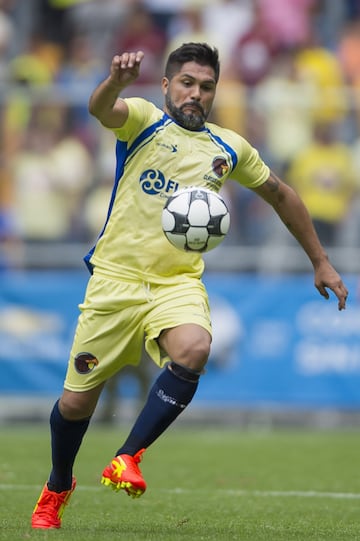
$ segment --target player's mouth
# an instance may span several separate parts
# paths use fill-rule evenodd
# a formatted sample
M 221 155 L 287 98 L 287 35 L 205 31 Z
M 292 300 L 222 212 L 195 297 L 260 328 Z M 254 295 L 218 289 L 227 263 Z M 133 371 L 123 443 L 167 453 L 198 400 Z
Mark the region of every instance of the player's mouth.
M 181 111 L 186 112 L 184 111 L 188 110 L 192 113 L 197 113 L 203 116 L 204 116 L 204 112 L 201 106 L 197 104 L 193 103 L 187 103 L 182 106 L 181 107 Z

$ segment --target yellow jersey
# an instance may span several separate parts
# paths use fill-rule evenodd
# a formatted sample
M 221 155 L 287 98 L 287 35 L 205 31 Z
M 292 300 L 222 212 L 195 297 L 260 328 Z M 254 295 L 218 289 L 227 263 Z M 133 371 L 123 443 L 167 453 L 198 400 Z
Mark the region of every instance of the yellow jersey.
M 183 277 L 201 277 L 205 265 L 200 254 L 180 251 L 171 245 L 162 231 L 161 216 L 166 199 L 179 189 L 191 186 L 205 187 L 219 193 L 225 181 L 230 178 L 249 188 L 259 187 L 269 176 L 269 169 L 259 156 L 257 151 L 240 134 L 207 122 L 202 129 L 195 131 L 186 130 L 153 104 L 142 98 L 126 98 L 129 111 L 127 120 L 123 127 L 113 130 L 116 137 L 116 167 L 115 180 L 105 224 L 95 245 L 84 259 L 92 273 L 94 267 L 113 277 L 155 283 L 176 283 Z

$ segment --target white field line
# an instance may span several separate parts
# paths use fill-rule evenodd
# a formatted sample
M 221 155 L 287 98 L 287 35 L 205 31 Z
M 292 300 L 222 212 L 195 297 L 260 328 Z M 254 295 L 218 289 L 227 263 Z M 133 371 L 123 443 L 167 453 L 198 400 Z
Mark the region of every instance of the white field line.
M 351 500 L 355 500 L 360 499 L 360 493 L 353 493 L 312 491 L 299 491 L 295 490 L 285 491 L 261 490 L 212 489 L 213 492 L 226 496 L 235 497 L 233 496 L 246 497 L 250 496 L 263 497 L 287 497 L 310 498 L 350 499 Z M 15 484 L 0 484 L 0 491 L 5 490 L 17 491 L 22 490 L 39 490 L 43 487 L 40 485 L 35 485 L 25 484 L 21 485 Z M 208 490 L 196 489 L 191 489 L 176 488 L 172 489 L 152 489 L 155 491 L 164 492 L 170 494 L 182 494 L 208 492 Z M 79 485 L 76 490 L 85 491 L 102 491 L 103 487 Z

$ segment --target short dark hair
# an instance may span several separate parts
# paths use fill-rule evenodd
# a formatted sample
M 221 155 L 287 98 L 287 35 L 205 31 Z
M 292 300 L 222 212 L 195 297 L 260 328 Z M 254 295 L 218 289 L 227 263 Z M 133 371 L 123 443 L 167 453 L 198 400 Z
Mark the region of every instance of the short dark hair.
M 193 61 L 204 66 L 209 66 L 213 68 L 216 82 L 218 82 L 220 70 L 220 66 L 218 50 L 215 47 L 211 48 L 207 43 L 195 43 L 192 42 L 188 43 L 184 43 L 170 54 L 166 63 L 165 70 L 165 76 L 170 80 L 180 69 L 183 64 Z

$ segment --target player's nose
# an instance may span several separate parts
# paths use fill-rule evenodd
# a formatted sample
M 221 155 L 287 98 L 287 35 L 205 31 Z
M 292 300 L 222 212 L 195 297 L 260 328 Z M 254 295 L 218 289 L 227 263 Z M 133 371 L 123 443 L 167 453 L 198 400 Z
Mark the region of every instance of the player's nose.
M 191 89 L 191 99 L 199 101 L 201 97 L 200 85 L 193 85 Z

